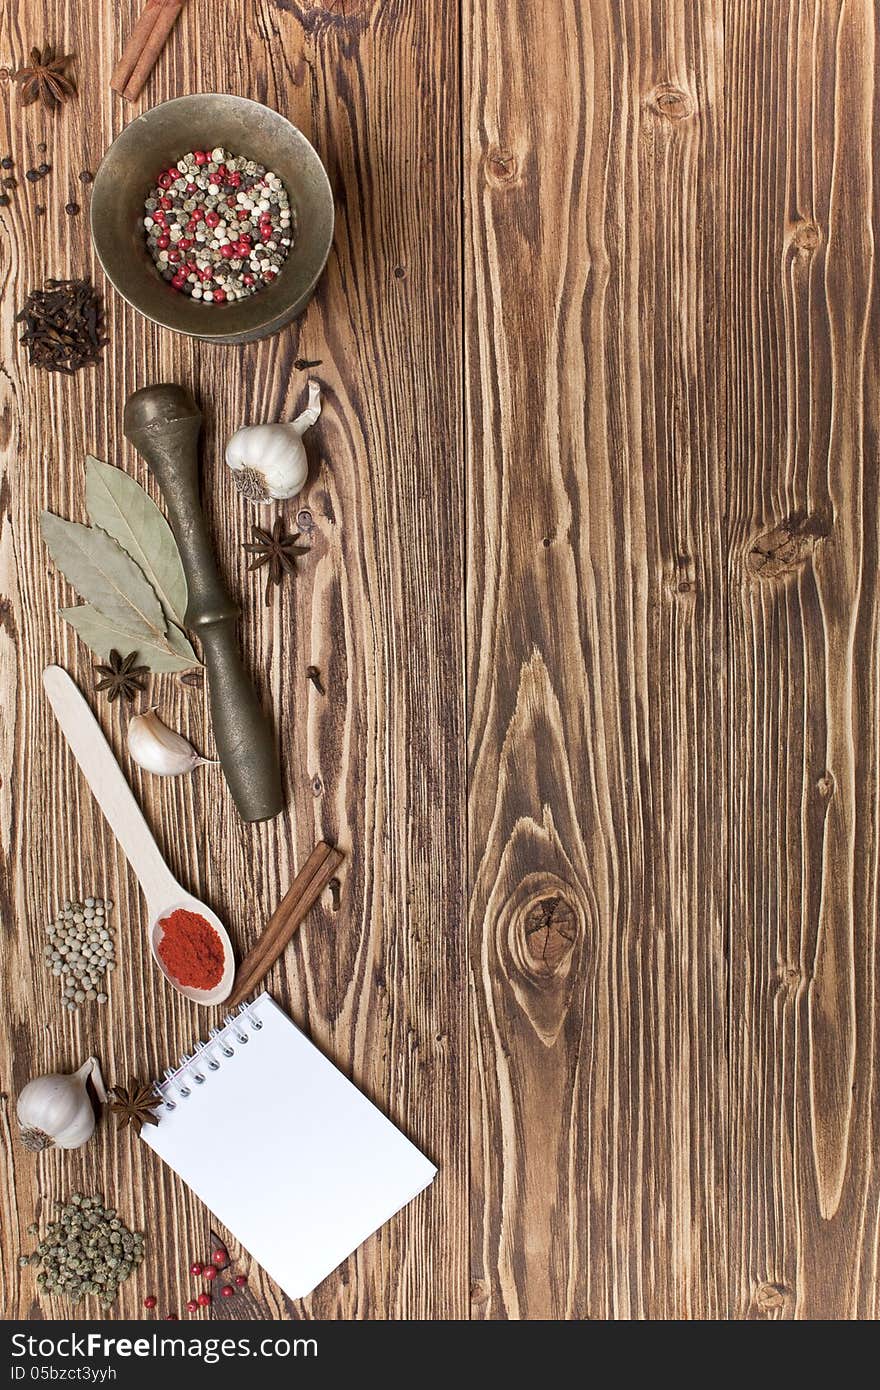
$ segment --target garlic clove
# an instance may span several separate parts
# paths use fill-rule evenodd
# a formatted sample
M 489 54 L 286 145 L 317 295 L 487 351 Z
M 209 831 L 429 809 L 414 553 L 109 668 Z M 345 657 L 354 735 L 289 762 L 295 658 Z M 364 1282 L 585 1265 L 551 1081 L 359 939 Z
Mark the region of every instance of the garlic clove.
M 153 709 L 132 717 L 128 725 L 127 738 L 128 751 L 134 762 L 143 769 L 160 776 L 176 776 L 191 771 L 199 766 L 213 764 L 216 760 L 203 759 L 184 737 L 164 724 Z
M 234 433 L 227 446 L 225 457 L 237 488 L 250 500 L 262 505 L 277 500 L 287 500 L 300 492 L 308 476 L 308 460 L 301 436 L 317 421 L 321 411 L 320 388 L 318 382 L 310 381 L 307 407 L 291 422 L 243 426 Z

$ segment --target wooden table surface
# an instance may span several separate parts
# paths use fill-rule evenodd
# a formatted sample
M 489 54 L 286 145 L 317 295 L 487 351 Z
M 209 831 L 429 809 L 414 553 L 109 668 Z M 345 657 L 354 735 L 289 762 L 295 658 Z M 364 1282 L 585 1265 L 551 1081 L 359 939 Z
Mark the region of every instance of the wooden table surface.
M 20 107 L 4 82 L 1 145 L 15 157 L 20 187 L 0 214 L 2 507 L 0 511 L 0 825 L 3 1008 L 0 1012 L 0 1307 L 6 1316 L 63 1317 L 17 1262 L 29 1223 L 56 1194 L 100 1188 L 149 1239 L 149 1257 L 111 1315 L 138 1315 L 145 1292 L 180 1311 L 210 1224 L 203 1207 L 142 1143 L 105 1123 L 82 1151 L 31 1156 L 15 1137 L 14 1098 L 28 1077 L 99 1055 L 109 1078 L 156 1074 L 204 1029 L 204 1016 L 171 994 L 146 957 L 143 903 L 40 697 L 41 668 L 58 660 L 90 691 L 91 658 L 56 612 L 72 598 L 38 539 L 40 508 L 83 520 L 83 457 L 89 451 L 147 479 L 121 432 L 122 403 L 133 389 L 165 379 L 185 383 L 203 403 L 204 499 L 224 574 L 241 607 L 244 655 L 278 727 L 290 809 L 271 825 L 243 826 L 215 768 L 164 783 L 125 767 L 175 871 L 228 921 L 238 950 L 247 950 L 318 837 L 333 837 L 346 854 L 339 912 L 325 895 L 269 981 L 290 1014 L 439 1164 L 438 1181 L 302 1302 L 291 1304 L 255 1269 L 238 1315 L 308 1318 L 876 1318 L 880 1189 L 880 979 L 878 975 L 880 295 L 876 267 L 879 18 L 872 0 L 326 0 L 190 1 L 138 105 L 124 107 L 107 83 L 137 5 L 23 0 L 0 19 L 0 62 L 12 66 L 44 38 L 76 53 L 79 96 L 55 117 Z M 77 180 L 139 109 L 199 89 L 241 92 L 285 112 L 317 146 L 333 182 L 336 242 L 317 294 L 298 326 L 245 349 L 196 344 L 146 324 L 103 281 L 88 239 L 88 191 Z M 271 610 L 239 547 L 252 519 L 221 463 L 225 440 L 242 421 L 290 417 L 305 399 L 304 359 L 317 360 L 325 411 L 310 437 L 311 479 L 284 515 L 308 531 L 312 551 Z M 28 369 L 12 317 L 35 283 L 87 271 L 105 288 L 110 342 L 102 365 L 66 380 Z M 93 886 L 114 898 L 122 951 L 108 1006 L 67 1015 L 38 959 L 48 910 Z M 204 689 L 165 675 L 151 686 L 165 720 L 212 748 Z M 95 698 L 99 720 L 124 758 L 120 708 Z M 21 175 L 44 157 L 53 173 L 34 190 Z M 306 681 L 307 664 L 321 668 L 326 698 Z

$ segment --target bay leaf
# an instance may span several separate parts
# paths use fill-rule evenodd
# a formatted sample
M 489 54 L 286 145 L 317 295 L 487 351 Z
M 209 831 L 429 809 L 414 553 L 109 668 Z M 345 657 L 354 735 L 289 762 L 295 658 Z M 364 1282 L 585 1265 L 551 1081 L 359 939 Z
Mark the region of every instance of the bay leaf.
M 120 469 L 92 456 L 86 456 L 86 504 L 92 523 L 112 536 L 140 568 L 158 596 L 168 621 L 182 627 L 187 604 L 187 584 L 177 545 L 169 524 L 157 505 L 136 480 Z
M 106 618 L 124 630 L 159 639 L 165 639 L 167 628 L 165 617 L 157 595 L 135 562 L 112 537 L 102 530 L 65 520 L 49 512 L 42 512 L 41 527 L 44 540 L 55 563 L 80 595 Z
M 175 651 L 170 634 L 168 638 L 157 640 L 138 632 L 129 632 L 109 620 L 90 604 L 60 610 L 61 615 L 77 632 L 83 642 L 99 657 L 106 661 L 111 649 L 116 649 L 123 657 L 137 651 L 140 660 L 154 672 L 179 672 L 199 666 L 195 653 L 184 636 L 176 629 L 171 629 L 176 635 L 174 641 L 181 649 Z

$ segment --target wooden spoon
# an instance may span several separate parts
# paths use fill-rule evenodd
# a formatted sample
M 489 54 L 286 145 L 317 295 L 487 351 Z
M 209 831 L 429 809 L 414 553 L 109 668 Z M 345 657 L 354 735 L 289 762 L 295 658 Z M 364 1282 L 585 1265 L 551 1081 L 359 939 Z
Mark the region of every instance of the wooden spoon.
M 148 907 L 150 949 L 157 965 L 171 985 L 188 999 L 206 1006 L 221 1004 L 230 994 L 235 972 L 233 950 L 224 924 L 208 906 L 187 892 L 174 877 L 163 858 L 131 790 L 86 700 L 68 673 L 54 664 L 44 670 L 42 683 L 59 724 L 95 798 L 138 879 Z M 184 909 L 203 916 L 217 932 L 223 947 L 224 963 L 221 980 L 212 990 L 201 990 L 182 985 L 167 970 L 156 948 L 163 935 L 163 920 L 177 909 Z

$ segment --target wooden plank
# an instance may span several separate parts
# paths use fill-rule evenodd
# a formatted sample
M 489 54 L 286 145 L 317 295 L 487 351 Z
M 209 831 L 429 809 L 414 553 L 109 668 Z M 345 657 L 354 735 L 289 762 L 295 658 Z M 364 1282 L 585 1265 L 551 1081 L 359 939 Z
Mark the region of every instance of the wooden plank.
M 0 60 L 13 60 L 46 34 L 78 54 L 79 98 L 53 120 L 7 102 L 0 127 L 22 175 L 45 139 L 54 174 L 39 190 L 48 216 L 34 218 L 35 193 L 24 185 L 2 217 L 0 410 L 5 458 L 0 559 L 3 598 L 0 656 L 3 708 L 0 834 L 5 1002 L 0 1027 L 4 1142 L 0 1151 L 0 1304 L 8 1315 L 61 1316 L 63 1304 L 35 1300 L 34 1270 L 19 1271 L 16 1258 L 39 1203 L 78 1187 L 103 1188 L 129 1220 L 157 1233 L 142 1277 L 130 1282 L 112 1315 L 137 1317 L 146 1291 L 178 1311 L 191 1291 L 188 1264 L 207 1250 L 209 1221 L 203 1209 L 143 1145 L 106 1127 L 81 1153 L 30 1158 L 12 1137 L 14 1096 L 28 1077 L 99 1052 L 109 1078 L 152 1073 L 178 1056 L 205 1024 L 196 1009 L 171 996 L 145 958 L 143 905 L 39 697 L 42 666 L 58 659 L 88 688 L 90 657 L 54 614 L 67 591 L 47 562 L 36 528 L 40 507 L 83 516 L 82 457 L 88 448 L 146 480 L 144 466 L 121 437 L 121 405 L 133 388 L 165 378 L 191 385 L 205 407 L 205 504 L 230 586 L 242 602 L 245 657 L 278 720 L 292 810 L 273 824 L 249 829 L 239 822 L 214 769 L 171 784 L 135 774 L 133 782 L 176 872 L 226 918 L 240 952 L 246 951 L 318 837 L 333 836 L 347 856 L 341 910 L 316 909 L 268 983 L 296 1019 L 441 1165 L 436 1188 L 399 1216 L 304 1303 L 292 1306 L 255 1270 L 249 1287 L 262 1313 L 314 1317 L 458 1317 L 466 1307 L 465 1091 L 463 891 L 463 784 L 459 263 L 458 160 L 458 15 L 437 0 L 418 6 L 188 6 L 145 92 L 144 105 L 194 89 L 238 91 L 269 102 L 300 124 L 327 162 L 337 202 L 337 236 L 327 272 L 302 324 L 268 343 L 235 350 L 190 343 L 144 324 L 111 293 L 107 298 L 112 344 L 100 369 L 65 382 L 29 372 L 16 345 L 13 315 L 29 287 L 44 276 L 94 268 L 85 222 L 62 212 L 81 167 L 95 168 L 107 143 L 133 113 L 108 92 L 109 74 L 137 5 L 79 7 L 29 0 L 3 11 Z M 292 415 L 306 388 L 300 358 L 319 359 L 325 411 L 310 440 L 312 472 L 307 492 L 286 512 L 309 532 L 313 549 L 286 595 L 269 611 L 239 549 L 251 519 L 220 464 L 223 443 L 239 423 Z M 115 899 L 123 952 L 109 1007 L 102 1013 L 62 1017 L 54 989 L 35 960 L 47 905 L 95 883 Z M 164 719 L 211 748 L 205 693 L 166 676 L 153 685 Z M 118 751 L 124 732 L 117 705 L 98 714 Z M 323 671 L 326 700 L 305 679 L 309 662 Z
M 718 210 L 722 197 L 720 4 L 567 1 L 554 7 L 465 0 L 466 304 L 469 500 L 469 650 L 471 950 L 475 1038 L 472 1067 L 472 1296 L 477 1317 L 719 1317 L 726 1308 L 726 980 L 723 954 L 727 883 L 725 603 L 723 529 L 723 363 L 719 361 Z
M 878 1074 L 878 723 L 878 332 L 880 321 L 875 245 L 878 214 L 878 14 L 871 4 L 771 2 L 756 23 L 753 4 L 727 5 L 727 144 L 729 157 L 730 451 L 730 664 L 732 820 L 731 1007 L 731 1244 L 733 1317 L 826 1319 L 878 1317 L 877 1232 L 880 1198 Z

